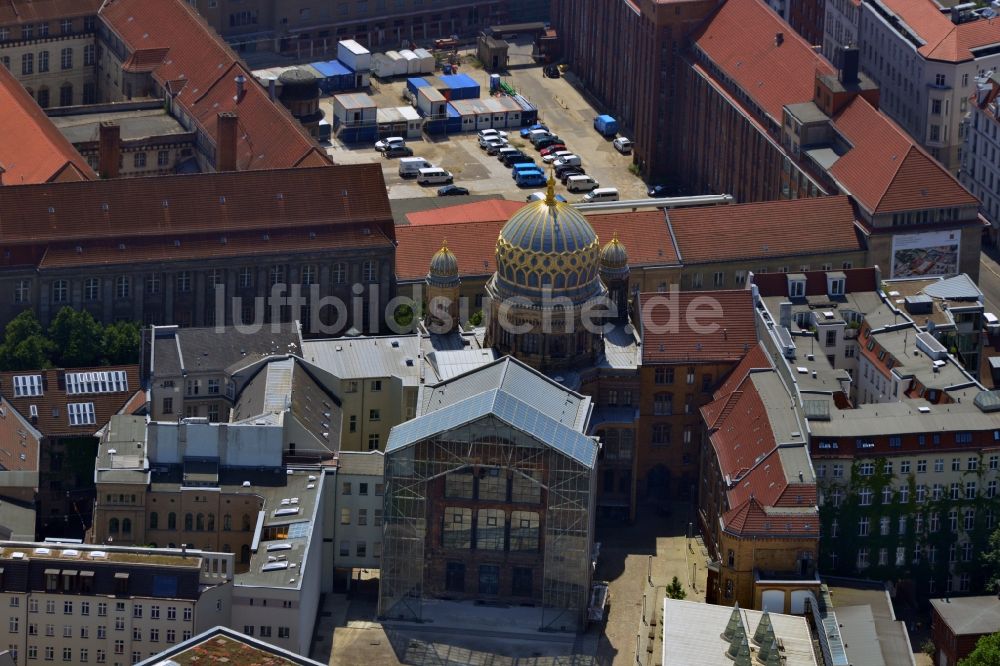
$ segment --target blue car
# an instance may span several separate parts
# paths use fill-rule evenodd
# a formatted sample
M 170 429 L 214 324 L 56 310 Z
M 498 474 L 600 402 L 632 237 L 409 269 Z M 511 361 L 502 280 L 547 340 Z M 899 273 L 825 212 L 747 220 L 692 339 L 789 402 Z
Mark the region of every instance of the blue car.
M 531 131 L 539 129 L 548 131 L 548 127 L 541 123 L 537 123 L 529 127 L 523 128 L 519 131 L 522 138 L 527 138 Z
M 520 187 L 533 187 L 544 186 L 546 183 L 546 179 L 545 174 L 541 171 L 536 169 L 532 171 L 524 171 L 518 174 L 516 180 L 516 184 Z
M 534 161 L 515 164 L 512 168 L 512 178 L 516 180 L 519 174 L 526 171 L 541 171 L 538 166 Z

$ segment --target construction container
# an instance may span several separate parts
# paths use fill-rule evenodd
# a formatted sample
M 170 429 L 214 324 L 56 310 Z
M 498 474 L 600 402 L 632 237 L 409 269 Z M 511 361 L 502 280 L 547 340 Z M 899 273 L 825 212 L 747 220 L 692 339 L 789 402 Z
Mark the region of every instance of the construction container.
M 396 51 L 388 51 L 384 55 L 392 61 L 392 72 L 391 76 L 401 76 L 407 74 L 407 61 Z
M 446 130 L 448 134 L 461 132 L 463 129 L 462 125 L 463 117 L 455 108 L 452 103 L 448 103 L 446 109 L 447 115 L 446 126 Z
M 422 133 L 423 120 L 414 107 L 404 106 L 402 107 L 379 108 L 376 113 L 378 129 L 378 135 L 382 137 L 389 136 L 402 136 L 408 139 L 419 139 Z
M 375 133 L 377 115 L 375 102 L 369 95 L 362 93 L 347 93 L 334 95 L 333 100 L 334 119 L 333 124 L 336 129 L 344 127 L 351 129 L 364 128 L 370 128 L 373 137 Z
M 406 62 L 406 74 L 419 74 L 420 72 L 421 63 L 419 57 L 411 50 L 405 49 L 398 52 Z
M 434 72 L 436 67 L 436 60 L 431 52 L 422 48 L 418 48 L 413 50 L 414 53 L 420 61 L 419 68 L 417 73 L 422 74 L 430 74 Z
M 509 98 L 518 104 L 522 109 L 521 116 L 521 127 L 527 127 L 536 123 L 538 118 L 538 109 L 527 100 L 527 99 L 520 95 L 515 95 Z
M 396 75 L 395 70 L 395 62 L 389 58 L 385 53 L 377 53 L 372 55 L 372 66 L 371 73 L 377 77 L 385 79 L 390 78 Z
M 371 70 L 372 60 L 370 51 L 354 40 L 343 40 L 338 43 L 338 51 L 337 60 L 338 60 L 355 72 L 366 72 Z
M 361 87 L 356 80 L 355 72 L 337 60 L 321 62 L 314 62 L 309 65 L 316 74 L 322 91 L 327 94 L 355 89 Z
M 412 77 L 407 79 L 406 87 L 408 92 L 415 98 L 419 88 L 428 87 L 432 85 L 427 79 L 420 77 Z
M 446 118 L 446 107 L 447 101 L 438 91 L 428 86 L 419 88 L 417 94 L 417 102 L 416 106 L 423 116 L 430 118 L 438 118 L 442 119 Z
M 454 100 L 469 99 L 476 99 L 480 97 L 480 85 L 468 75 L 464 74 L 446 74 L 438 77 L 439 81 L 450 89 L 450 99 Z

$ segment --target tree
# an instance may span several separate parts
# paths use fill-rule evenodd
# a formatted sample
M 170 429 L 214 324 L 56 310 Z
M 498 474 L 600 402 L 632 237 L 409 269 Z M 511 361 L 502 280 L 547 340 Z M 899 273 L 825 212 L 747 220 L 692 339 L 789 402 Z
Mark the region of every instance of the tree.
M 135 322 L 127 321 L 118 321 L 104 328 L 102 346 L 103 360 L 112 365 L 121 365 L 137 363 L 139 359 L 141 340 L 139 325 Z
M 89 312 L 75 310 L 65 306 L 57 314 L 49 327 L 49 337 L 54 346 L 53 360 L 61 367 L 83 367 L 96 365 L 100 357 L 103 337 L 102 327 Z
M 674 576 L 670 584 L 666 589 L 666 596 L 673 599 L 681 600 L 686 598 L 686 592 L 679 580 L 677 576 Z
M 988 576 L 986 587 L 987 591 L 996 592 L 1000 587 L 1000 529 L 996 529 L 989 537 L 987 550 L 983 553 L 982 557 L 986 565 Z
M 4 334 L 4 339 L 0 346 L 0 367 L 9 370 L 23 370 L 40 369 L 49 366 L 48 357 L 52 345 L 44 336 L 42 327 L 32 311 L 25 310 L 7 324 Z
M 965 658 L 959 662 L 959 666 L 994 666 L 1000 663 L 1000 631 L 983 637 L 979 639 L 974 650 Z

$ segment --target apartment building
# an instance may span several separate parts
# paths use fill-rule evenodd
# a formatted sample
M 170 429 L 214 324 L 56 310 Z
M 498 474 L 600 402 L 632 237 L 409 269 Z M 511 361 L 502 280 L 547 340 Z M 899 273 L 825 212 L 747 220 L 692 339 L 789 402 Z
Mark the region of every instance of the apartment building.
M 997 135 L 1000 124 L 1000 107 L 996 98 L 1000 92 L 1000 79 L 997 74 L 989 74 L 976 78 L 975 92 L 970 98 L 969 112 L 963 123 L 964 132 L 960 176 L 962 182 L 980 201 L 980 212 L 991 225 L 990 233 L 993 243 L 997 241 L 997 230 L 1000 226 L 1000 197 L 997 193 L 997 188 L 1000 183 L 1000 160 L 997 156 L 1000 151 L 1000 140 Z
M 975 78 L 1000 66 L 1000 54 L 996 53 L 1000 38 L 1000 25 L 976 11 L 957 6 L 945 13 L 934 0 L 866 0 L 861 6 L 858 46 L 861 50 L 862 70 L 879 85 L 882 95 L 880 107 L 951 173 L 958 174 L 962 159 L 962 121 L 969 109 L 969 95 L 974 92 Z
M 91 523 L 94 492 L 89 470 L 94 457 L 97 435 L 113 416 L 120 413 L 131 414 L 141 409 L 145 401 L 140 387 L 138 366 L 107 366 L 98 368 L 52 369 L 32 371 L 9 371 L 0 373 L 0 394 L 19 419 L 31 425 L 5 446 L 9 456 L 3 464 L 9 472 L 33 472 L 36 476 L 37 496 L 20 498 L 31 499 L 38 509 L 37 532 L 44 537 L 80 537 Z M 32 432 L 38 432 L 38 448 L 32 451 Z
M 639 293 L 636 309 L 642 332 L 642 360 L 639 369 L 640 386 L 637 452 L 640 493 L 649 500 L 665 504 L 670 499 L 696 497 L 699 457 L 703 447 L 700 408 L 712 399 L 712 393 L 749 350 L 758 343 L 751 291 L 745 289 L 737 291 Z M 706 334 L 699 326 L 711 326 L 713 332 Z
M 825 15 L 823 25 L 822 55 L 837 67 L 842 67 L 841 59 L 844 47 L 859 45 L 858 33 L 861 13 L 861 0 L 825 0 Z
M 14 76 L 41 108 L 60 107 L 93 103 L 97 100 L 95 71 L 96 55 L 96 21 L 101 2 L 96 0 L 66 3 L 55 0 L 14 0 L 0 9 L 0 61 Z
M 148 375 L 150 389 L 149 412 L 154 421 L 168 421 L 191 417 L 206 417 L 210 423 L 227 422 L 237 396 L 234 375 L 266 357 L 294 353 L 301 347 L 301 339 L 295 322 L 262 327 L 257 331 L 240 333 L 230 328 L 219 330 L 212 328 L 183 328 L 176 326 L 153 326 L 147 335 L 149 340 Z
M 42 435 L 0 392 L 0 457 L 3 461 L 3 468 L 0 473 L 0 535 L 9 540 L 27 541 L 35 539 L 37 495 L 39 485 Z
M 212 627 L 230 622 L 233 602 L 233 555 L 199 550 L 134 548 L 111 545 L 58 544 L 0 541 L 0 561 L 4 567 L 0 588 L 8 620 L 6 628 L 0 626 L 0 641 L 19 663 L 42 661 L 82 664 L 93 663 L 126 666 L 155 655 L 158 651 Z
M 649 177 L 674 179 L 670 156 L 683 148 L 679 140 L 682 129 L 676 101 L 681 94 L 682 71 L 685 65 L 681 55 L 689 34 L 717 5 L 711 0 L 641 0 L 637 2 L 552 0 L 551 19 L 560 36 L 565 60 L 587 89 L 618 118 L 623 130 L 634 141 L 633 160 Z
M 330 494 L 336 499 L 332 517 L 335 523 L 329 533 L 336 533 L 332 562 L 347 585 L 356 569 L 379 569 L 382 556 L 382 533 L 385 487 L 384 478 L 384 453 L 374 450 L 369 452 L 341 451 L 338 456 L 334 483 L 336 490 Z
M 239 0 L 196 0 L 191 3 L 212 27 L 240 52 L 273 51 L 302 58 L 315 58 L 337 52 L 337 40 L 354 39 L 373 48 L 394 49 L 405 48 L 407 44 L 428 47 L 434 39 L 454 35 L 472 35 L 488 26 L 521 19 L 508 10 L 509 3 L 496 0 L 446 0 L 429 5 L 421 0 L 373 0 L 369 2 L 332 4 L 307 0 L 254 0 L 250 3 Z
M 771 357 L 804 411 L 808 424 L 808 446 L 819 490 L 822 547 L 820 568 L 833 574 L 896 580 L 897 592 L 920 597 L 979 589 L 984 573 L 974 553 L 982 551 L 1000 513 L 996 497 L 1000 459 L 998 400 L 963 368 L 958 358 L 933 335 L 916 324 L 924 315 L 908 311 L 912 297 L 885 293 L 872 269 L 845 275 L 812 273 L 801 276 L 754 276 L 762 304 L 760 324 L 771 347 Z
M 383 451 L 391 429 L 397 425 L 414 418 L 418 410 L 418 395 L 424 383 L 431 384 L 495 360 L 496 354 L 492 349 L 484 348 L 474 334 L 454 332 L 448 335 L 429 335 L 425 331 L 412 334 L 380 337 L 350 337 L 331 339 L 303 340 L 301 354 L 303 359 L 323 373 L 324 379 L 341 402 L 344 417 L 340 440 L 340 451 Z

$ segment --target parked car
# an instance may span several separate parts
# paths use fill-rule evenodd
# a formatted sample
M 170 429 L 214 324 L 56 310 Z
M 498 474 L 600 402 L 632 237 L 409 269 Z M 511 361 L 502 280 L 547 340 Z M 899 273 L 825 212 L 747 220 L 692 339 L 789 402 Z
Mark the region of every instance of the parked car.
M 608 187 L 604 188 L 596 188 L 583 197 L 583 203 L 591 203 L 609 201 L 619 201 L 619 193 L 617 189 L 612 187 Z
M 666 186 L 662 184 L 658 184 L 649 188 L 647 193 L 649 197 L 657 198 L 661 198 L 669 196 L 668 190 Z
M 624 155 L 631 154 L 633 145 L 630 139 L 623 137 L 618 137 L 613 140 L 613 145 L 617 151 Z
M 526 138 L 534 144 L 535 140 L 550 136 L 554 134 L 547 129 L 543 129 L 539 128 L 539 129 L 530 130 Z
M 438 189 L 437 194 L 439 197 L 444 196 L 454 196 L 469 195 L 469 191 L 467 188 L 451 184 L 452 185 L 447 185 Z
M 588 192 L 599 187 L 600 183 L 590 176 L 582 174 L 575 174 L 567 177 L 565 184 L 568 191 L 573 192 Z
M 497 153 L 498 160 L 502 162 L 505 155 L 521 154 L 521 151 L 516 148 L 512 147 L 508 145 L 500 149 Z
M 421 185 L 438 184 L 451 183 L 453 180 L 453 174 L 439 167 L 432 167 L 428 168 L 421 168 L 418 173 L 417 182 Z
M 562 150 L 566 150 L 566 146 L 563 144 L 556 144 L 541 150 L 540 153 L 542 156 L 546 156 L 552 153 Z
M 546 196 L 546 192 L 534 192 L 526 198 L 526 202 L 541 201 L 545 200 Z M 566 203 L 567 199 L 558 193 L 554 197 L 556 201 Z
M 574 175 L 585 175 L 586 173 L 585 169 L 581 166 L 565 166 L 560 168 L 556 168 L 556 177 L 565 183 L 568 177 Z
M 563 144 L 563 141 L 556 135 L 552 135 L 538 139 L 533 142 L 536 149 L 540 150 L 557 144 Z
M 507 133 L 494 129 L 485 129 L 479 131 L 478 135 L 480 144 L 481 146 L 487 139 L 502 139 L 506 140 L 508 137 Z
M 504 164 L 508 167 L 512 167 L 517 164 L 524 163 L 535 163 L 533 158 L 520 151 L 518 155 L 507 155 L 503 160 Z
M 530 162 L 519 163 L 512 166 L 512 178 L 516 180 L 519 174 L 525 171 L 537 170 L 541 171 L 540 167 L 532 161 Z
M 380 140 L 375 143 L 375 149 L 381 152 L 392 146 L 405 146 L 405 139 L 402 137 L 395 136 L 397 137 L 387 137 L 386 139 Z
M 553 162 L 556 168 L 563 166 L 579 166 L 583 163 L 581 159 L 578 155 L 570 154 L 569 155 L 563 156 L 557 159 Z
M 561 74 L 559 69 L 557 65 L 551 64 L 543 67 L 543 77 L 552 78 L 560 78 Z
M 507 141 L 494 140 L 488 142 L 484 149 L 488 155 L 493 156 L 498 155 L 501 150 L 508 147 Z
M 553 164 L 558 160 L 565 157 L 569 157 L 574 155 L 573 151 L 563 150 L 559 150 L 561 151 L 556 151 L 543 156 L 543 162 L 547 164 Z
M 545 185 L 546 181 L 546 178 L 543 172 L 538 169 L 521 172 L 516 179 L 516 184 L 520 187 L 536 187 Z
M 405 145 L 394 145 L 387 148 L 383 151 L 384 157 L 388 159 L 402 157 L 408 157 L 413 155 L 413 150 Z
M 500 148 L 508 146 L 508 144 L 506 140 L 498 138 L 489 138 L 484 140 L 480 140 L 480 148 L 487 151 L 492 147 L 496 150 Z
M 420 169 L 429 168 L 433 166 L 429 161 L 421 157 L 402 157 L 398 163 L 398 172 L 400 176 L 406 178 L 418 175 Z
M 541 130 L 548 131 L 548 127 L 540 123 L 536 123 L 528 127 L 522 128 L 520 131 L 520 136 L 527 139 L 531 132 L 537 130 Z

